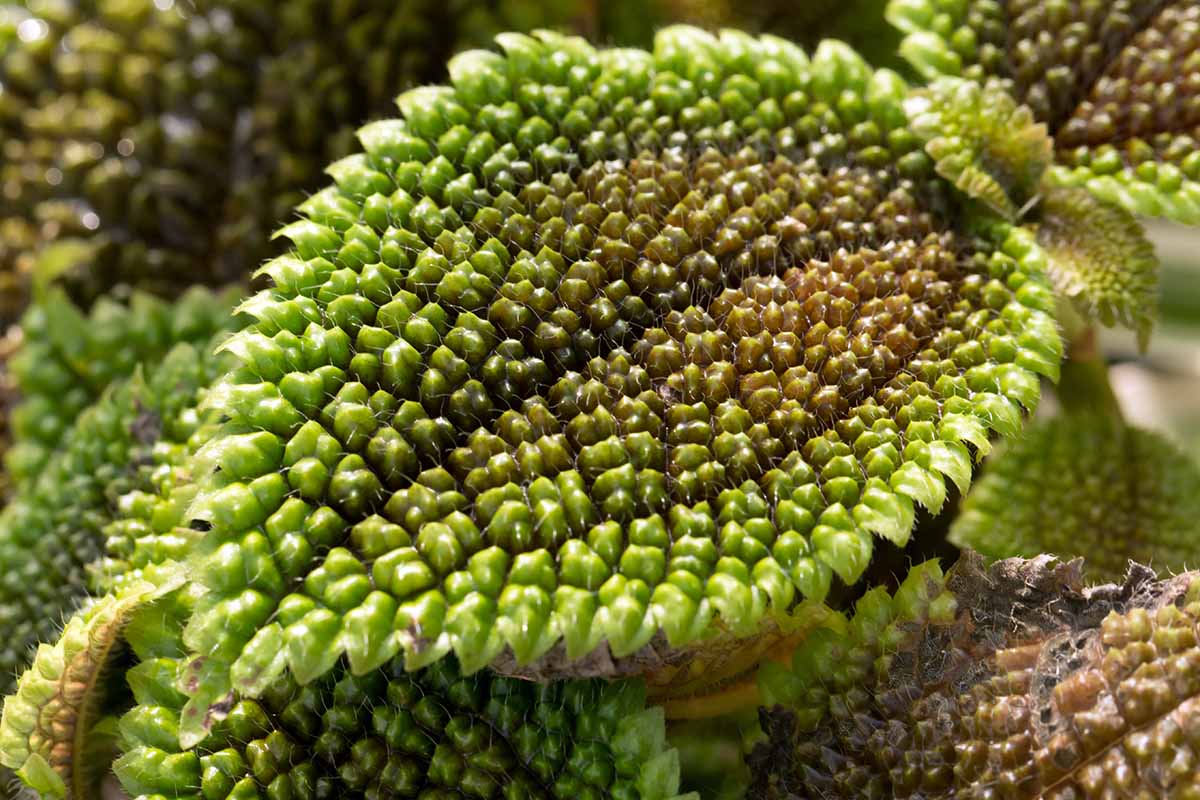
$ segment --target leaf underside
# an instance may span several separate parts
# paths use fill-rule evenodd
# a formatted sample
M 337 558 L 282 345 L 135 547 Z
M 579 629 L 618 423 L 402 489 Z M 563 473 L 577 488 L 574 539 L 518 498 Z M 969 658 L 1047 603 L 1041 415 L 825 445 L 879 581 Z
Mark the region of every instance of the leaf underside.
M 117 593 L 106 595 L 69 620 L 58 642 L 40 645 L 30 668 L 21 676 L 14 694 L 6 698 L 0 724 L 0 764 L 15 770 L 21 780 L 47 798 L 72 798 L 82 800 L 99 797 L 98 780 L 107 770 L 108 760 L 100 754 L 97 764 L 87 757 L 102 736 L 96 732 L 97 712 L 113 685 L 105 678 L 112 659 L 121 643 L 123 629 L 141 608 L 183 585 L 182 572 L 166 569 L 154 580 L 131 581 Z

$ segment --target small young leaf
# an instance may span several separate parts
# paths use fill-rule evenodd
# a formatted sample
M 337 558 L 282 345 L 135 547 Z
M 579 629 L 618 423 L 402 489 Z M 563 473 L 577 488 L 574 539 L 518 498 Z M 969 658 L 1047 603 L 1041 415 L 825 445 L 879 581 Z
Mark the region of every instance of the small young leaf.
M 1086 318 L 1109 326 L 1120 324 L 1137 331 L 1140 343 L 1145 348 L 1156 316 L 1158 283 L 1158 261 L 1140 223 L 1126 209 L 1100 201 L 1084 190 L 1058 188 L 1045 192 L 1038 239 L 1049 260 L 1049 274 L 1057 289 Z
M 906 102 L 913 129 L 926 140 L 926 150 L 935 161 L 938 173 L 951 181 L 964 193 L 1008 220 L 1013 220 L 1036 195 L 1039 181 L 1052 160 L 1053 144 L 1043 123 L 1037 121 L 1028 107 L 1019 105 L 999 82 L 983 84 L 954 78 L 941 78 Z

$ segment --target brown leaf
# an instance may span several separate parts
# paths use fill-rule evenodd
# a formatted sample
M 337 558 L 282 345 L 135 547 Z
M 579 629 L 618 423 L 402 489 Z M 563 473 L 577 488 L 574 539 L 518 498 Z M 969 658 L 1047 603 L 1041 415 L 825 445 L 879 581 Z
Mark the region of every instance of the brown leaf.
M 1200 790 L 1200 573 L 1192 572 L 1159 582 L 1148 568 L 1132 564 L 1122 583 L 1085 588 L 1079 560 L 1065 564 L 1050 557 L 1004 560 L 986 569 L 978 556 L 968 553 L 946 577 L 944 587 L 957 603 L 954 615 L 939 622 L 927 615 L 906 621 L 900 639 L 881 636 L 875 666 L 864 681 L 842 682 L 836 669 L 805 696 L 823 696 L 824 710 L 814 726 L 810 710 L 778 706 L 761 713 L 767 739 L 752 754 L 753 798 L 1027 798 L 1194 797 Z M 845 652 L 858 653 L 864 642 L 852 642 L 859 625 L 848 625 Z

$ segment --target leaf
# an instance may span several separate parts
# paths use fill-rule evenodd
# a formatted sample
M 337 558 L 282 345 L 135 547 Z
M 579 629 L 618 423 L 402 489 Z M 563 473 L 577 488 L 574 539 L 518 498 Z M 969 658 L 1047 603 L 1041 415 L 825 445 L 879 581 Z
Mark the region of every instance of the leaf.
M 960 212 L 903 111 L 906 84 L 837 41 L 825 40 L 808 56 L 782 39 L 674 25 L 659 30 L 652 50 L 567 48 L 544 34 L 501 36 L 502 56 L 459 56 L 450 72 L 453 86 L 412 89 L 398 100 L 405 118 L 364 128 L 363 150 L 330 169 L 337 183 L 304 203 L 307 219 L 283 229 L 296 248 L 265 269 L 275 287 L 245 307 L 258 323 L 227 346 L 240 365 L 209 398 L 230 423 L 206 448 L 221 468 L 207 473 L 189 519 L 208 522 L 195 541 L 196 582 L 206 589 L 184 634 L 191 658 L 183 732 L 190 742 L 206 735 L 232 691 L 256 699 L 282 669 L 304 684 L 318 682 L 345 653 L 356 674 L 401 651 L 414 671 L 453 653 L 468 672 L 498 665 L 564 678 L 581 663 L 605 676 L 647 671 L 664 650 L 704 670 L 724 633 L 761 642 L 797 594 L 818 599 L 866 574 L 879 536 L 903 547 L 913 524 L 914 502 L 938 512 L 951 482 L 967 486 L 973 458 L 991 434 L 1014 435 L 1038 398 L 1039 375 L 1055 379 L 1062 354 L 1043 255 L 1030 230 Z M 572 242 L 549 236 L 575 213 L 534 197 L 536 173 L 513 167 L 502 189 L 493 169 L 513 159 L 561 164 L 562 191 L 602 209 L 606 240 L 636 217 L 647 231 L 618 246 L 620 258 L 663 268 L 632 275 L 626 311 L 592 286 L 602 268 Z M 969 151 L 987 157 L 1002 200 L 1016 210 L 1035 191 L 1049 148 L 1043 132 L 1010 101 Z M 349 295 L 341 265 L 383 247 L 395 262 Z M 963 83 L 969 103 L 943 112 L 973 137 L 992 98 Z M 559 116 L 501 98 L 555 97 L 580 111 Z M 499 227 L 451 241 L 466 219 Z M 554 216 L 520 232 L 504 218 Z M 540 321 L 553 308 L 589 327 Z M 395 210 L 376 214 L 374 195 L 395 198 Z M 243 436 L 269 440 L 250 457 Z M 634 110 L 602 121 L 613 102 Z
M 120 644 L 123 629 L 140 609 L 183 585 L 182 571 L 164 568 L 154 579 L 129 582 L 120 592 L 104 596 L 70 619 L 56 644 L 40 644 L 32 665 L 19 678 L 15 693 L 5 699 L 0 725 L 0 763 L 12 769 L 31 788 L 48 798 L 70 798 L 81 800 L 100 797 L 97 782 L 109 763 L 100 754 L 98 764 L 85 756 L 95 744 L 97 716 L 112 686 L 106 679 L 108 668 Z
M 48 458 L 32 485 L 18 487 L 0 517 L 0 561 L 11 578 L 0 590 L 0 640 L 7 644 L 0 654 L 0 675 L 6 692 L 38 642 L 55 639 L 61 620 L 79 605 L 90 585 L 102 592 L 114 588 L 123 575 L 151 563 L 182 558 L 194 531 L 174 532 L 168 523 L 168 499 L 156 497 L 160 490 L 183 479 L 186 471 L 177 465 L 192 438 L 216 422 L 213 415 L 194 411 L 204 387 L 227 366 L 227 359 L 211 356 L 212 342 L 178 344 L 147 369 L 136 368 L 132 376 L 118 379 L 66 429 L 58 449 Z
M 72 270 L 83 267 L 96 258 L 99 247 L 96 242 L 83 239 L 66 238 L 53 241 L 42 248 L 38 253 L 32 269 L 34 296 L 41 296 L 50 290 L 60 276 Z
M 1050 277 L 1059 293 L 1069 299 L 1084 318 L 1110 326 L 1119 324 L 1137 331 L 1141 347 L 1145 348 L 1157 314 L 1158 296 L 1158 263 L 1152 243 L 1147 239 L 1140 223 L 1125 209 L 1102 201 L 1080 189 L 1051 189 L 1045 194 L 1041 224 L 1038 228 L 1038 240 L 1048 257 Z
M 1065 563 L 1048 556 L 1005 560 L 986 569 L 978 555 L 967 553 L 943 579 L 922 564 L 892 599 L 878 590 L 861 600 L 850 626 L 840 631 L 824 629 L 797 647 L 796 669 L 810 668 L 799 692 L 760 714 L 765 737 L 749 758 L 754 782 L 747 796 L 762 800 L 805 798 L 917 797 L 930 800 L 989 796 L 998 784 L 1012 788 L 1003 796 L 1017 798 L 1105 798 L 1119 785 L 1124 796 L 1186 797 L 1200 790 L 1200 773 L 1195 769 L 1200 650 L 1194 630 L 1200 622 L 1200 573 L 1192 572 L 1159 582 L 1146 567 L 1132 565 L 1121 583 L 1084 588 L 1080 561 Z M 905 616 L 893 608 L 886 628 L 880 629 L 880 609 L 902 605 L 902 594 L 924 587 L 925 600 L 906 603 L 914 612 Z
M 238 695 L 227 704 L 227 723 L 213 726 L 193 743 L 181 742 L 176 726 L 183 698 L 168 686 L 179 665 L 175 659 L 163 659 L 134 666 L 141 692 L 137 704 L 120 718 L 123 752 L 113 768 L 126 793 L 175 800 L 203 797 L 281 796 L 308 797 L 316 779 L 323 797 L 434 796 L 468 789 L 468 795 L 491 797 L 551 796 L 563 787 L 577 786 L 597 797 L 627 797 L 631 800 L 680 800 L 680 755 L 667 738 L 663 708 L 648 704 L 642 681 L 573 680 L 542 684 L 500 676 L 487 670 L 464 676 L 452 657 L 421 671 L 407 672 L 400 656 L 379 668 L 355 676 L 344 659 L 322 680 L 301 687 L 292 675 L 283 675 L 257 700 Z
M 767 32 L 796 43 L 811 53 L 824 38 L 838 39 L 852 46 L 873 64 L 884 66 L 903 66 L 897 56 L 900 33 L 886 24 L 883 13 L 888 0 L 806 0 L 799 2 L 784 0 L 755 0 L 749 3 L 741 3 L 730 0 L 658 0 L 649 3 L 629 0 L 611 0 L 598 4 L 603 29 L 612 33 L 613 40 L 620 44 L 646 45 L 651 31 L 665 22 L 684 23 L 714 30 L 732 27 L 751 32 Z M 645 19 L 648 12 L 654 16 L 649 25 Z
M 1146 563 L 1161 571 L 1178 570 L 1200 563 L 1200 466 L 1158 434 L 1138 429 L 1108 415 L 1063 416 L 1037 425 L 988 460 L 982 477 L 965 499 L 962 511 L 952 524 L 950 538 L 956 545 L 974 548 L 991 559 L 1049 553 L 1063 557 L 1087 557 L 1090 577 L 1112 580 L 1124 573 L 1128 560 Z
M 1055 142 L 1055 163 L 1047 173 L 1048 184 L 1086 189 L 1098 198 L 1139 215 L 1165 217 L 1188 224 L 1200 224 L 1200 49 L 1200 6 L 1189 0 L 1119 0 L 1106 4 L 1071 2 L 996 3 L 991 0 L 966 0 L 950 3 L 939 0 L 890 0 L 886 16 L 905 36 L 900 51 L 915 69 L 929 80 L 948 75 L 980 82 L 995 80 L 1032 111 L 1036 120 L 1046 125 Z
M 228 313 L 241 289 L 234 287 L 218 293 L 196 286 L 171 304 L 137 291 L 127 303 L 104 297 L 84 313 L 60 287 L 49 288 L 31 305 L 21 321 L 23 343 L 8 364 L 21 400 L 11 411 L 12 447 L 4 456 L 9 478 L 18 490 L 30 488 L 46 468 L 54 449 L 63 444 L 62 437 L 86 407 L 97 401 L 106 387 L 130 375 L 138 365 L 154 363 L 174 345 L 186 341 L 200 344 L 235 320 Z
M 938 173 L 953 183 L 964 193 L 1010 221 L 1036 196 L 1039 181 L 1052 160 L 1053 146 L 1044 124 L 1035 120 L 1029 108 L 1018 104 L 999 82 L 978 83 L 954 78 L 941 78 L 926 89 L 917 92 L 905 104 L 913 128 L 926 142 L 925 149 L 935 161 Z

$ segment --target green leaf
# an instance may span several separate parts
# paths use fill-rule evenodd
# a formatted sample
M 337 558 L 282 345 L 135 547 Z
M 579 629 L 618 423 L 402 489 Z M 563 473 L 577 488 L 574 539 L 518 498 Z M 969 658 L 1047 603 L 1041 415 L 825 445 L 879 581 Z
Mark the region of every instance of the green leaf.
M 967 80 L 940 78 L 926 89 L 917 92 L 905 104 L 915 131 L 924 138 L 926 150 L 934 160 L 939 174 L 951 181 L 965 194 L 1006 219 L 1013 220 L 1036 195 L 1039 182 L 1052 159 L 1053 146 L 1045 125 L 1035 120 L 1030 109 L 1017 103 L 1001 84 L 992 81 L 983 85 Z
M 61 775 L 55 771 L 40 753 L 35 753 L 30 755 L 15 773 L 24 785 L 35 791 L 48 800 L 58 800 L 69 797 L 67 787 Z
M 1050 277 L 1059 293 L 1071 301 L 1079 313 L 1089 320 L 1109 326 L 1120 324 L 1136 331 L 1144 350 L 1157 315 L 1158 295 L 1158 260 L 1141 224 L 1124 208 L 1108 204 L 1080 189 L 1049 189 L 1044 196 L 1041 221 L 1038 227 L 1038 240 L 1048 257 Z
M 80 800 L 99 797 L 98 779 L 107 771 L 106 753 L 91 751 L 103 739 L 94 728 L 113 685 L 109 681 L 109 667 L 120 644 L 123 629 L 140 610 L 184 585 L 182 569 L 167 567 L 156 571 L 152 580 L 132 580 L 119 591 L 94 601 L 90 606 L 70 619 L 56 644 L 40 644 L 31 666 L 20 677 L 14 694 L 5 698 L 0 724 L 0 763 L 12 769 L 30 787 L 47 797 Z
M 1138 429 L 1110 416 L 1083 414 L 1060 417 L 1030 427 L 1023 436 L 997 451 L 987 462 L 982 477 L 965 499 L 962 510 L 951 525 L 950 540 L 962 547 L 970 547 L 993 559 L 1051 553 L 1065 558 L 1086 556 L 1090 575 L 1107 580 L 1123 574 L 1130 559 L 1167 571 L 1179 570 L 1200 561 L 1200 466 L 1161 435 Z
M 1062 353 L 1041 251 L 1031 233 L 989 214 L 961 213 L 904 112 L 905 83 L 834 40 L 819 44 L 811 59 L 782 39 L 675 26 L 660 30 L 652 51 L 598 49 L 543 33 L 503 35 L 500 54 L 457 57 L 449 86 L 412 89 L 398 100 L 403 117 L 362 127 L 363 150 L 330 167 L 336 183 L 302 203 L 303 218 L 280 231 L 295 247 L 262 271 L 275 285 L 242 307 L 256 322 L 224 348 L 239 363 L 207 399 L 229 421 L 190 463 L 198 487 L 186 520 L 208 522 L 190 541 L 201 595 L 183 636 L 189 652 L 184 735 L 198 742 L 235 693 L 258 699 L 282 670 L 306 686 L 317 684 L 346 657 L 353 673 L 367 672 L 402 651 L 407 670 L 430 666 L 452 653 L 468 672 L 489 666 L 541 676 L 643 671 L 659 637 L 701 664 L 724 633 L 762 643 L 800 595 L 821 598 L 867 573 L 878 537 L 906 542 L 916 501 L 940 511 L 949 482 L 965 483 L 973 453 L 988 447 L 987 430 L 1012 436 L 1037 400 L 1038 375 L 1054 376 Z M 998 159 L 994 179 L 1022 201 L 1037 168 Z
M 988 0 L 890 0 L 886 16 L 905 36 L 899 51 L 927 80 L 949 75 L 982 83 L 997 82 L 1032 110 L 1035 121 L 1045 124 L 1054 142 L 1055 162 L 1046 173 L 1047 184 L 1084 189 L 1103 201 L 1142 216 L 1160 216 L 1187 224 L 1200 224 L 1200 131 L 1196 127 L 1197 82 L 1200 78 L 1200 5 L 1178 0 L 1119 0 L 1103 5 L 1079 2 L 1036 2 L 1014 7 Z
M 33 269 L 33 296 L 38 297 L 49 291 L 51 287 L 60 276 L 73 270 L 78 269 L 95 259 L 99 247 L 95 242 L 82 239 L 58 239 L 47 245 L 38 253 Z
M 175 800 L 238 796 L 270 774 L 271 795 L 304 796 L 316 774 L 329 798 L 462 791 L 485 796 L 553 794 L 556 787 L 577 786 L 603 797 L 626 797 L 630 800 L 673 800 L 680 791 L 680 754 L 667 740 L 663 707 L 646 705 L 645 685 L 639 680 L 577 680 L 540 683 L 501 676 L 487 669 L 465 676 L 450 656 L 423 670 L 407 671 L 401 657 L 357 675 L 344 658 L 322 679 L 301 686 L 292 674 L 281 675 L 261 697 L 230 696 L 220 710 L 223 720 L 196 734 L 171 735 L 185 699 L 161 685 L 142 693 L 141 702 L 121 717 L 122 753 L 113 768 L 126 793 Z M 140 684 L 163 681 L 179 667 L 176 659 L 162 659 L 159 663 L 138 665 Z

